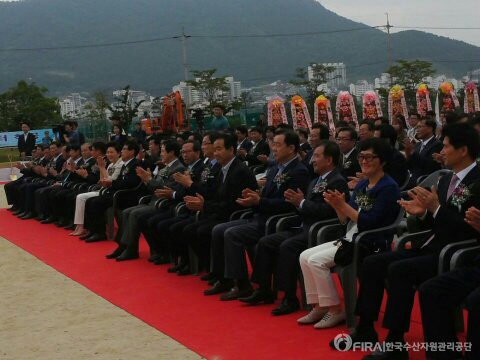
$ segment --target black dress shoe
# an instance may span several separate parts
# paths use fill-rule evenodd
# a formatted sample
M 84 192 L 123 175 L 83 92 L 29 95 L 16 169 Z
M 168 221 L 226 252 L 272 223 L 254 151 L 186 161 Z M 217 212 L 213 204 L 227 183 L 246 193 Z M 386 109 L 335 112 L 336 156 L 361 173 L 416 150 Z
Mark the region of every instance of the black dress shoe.
M 20 208 L 19 208 L 13 212 L 13 215 L 17 216 L 22 213 L 24 212 L 24 210 Z
M 28 211 L 23 211 L 17 214 L 14 214 L 19 218 L 23 217 L 28 214 Z
M 74 224 L 70 224 L 63 229 L 68 230 L 74 230 L 76 229 L 76 225 Z
M 90 243 L 107 240 L 107 237 L 105 233 L 101 234 L 94 234 L 85 240 L 85 242 Z
M 125 249 L 122 254 L 116 258 L 116 261 L 123 261 L 135 259 L 139 258 L 139 253 L 128 249 Z
M 42 215 L 39 215 L 34 219 L 40 222 L 46 219 L 47 217 L 45 215 L 41 214 Z
M 266 304 L 273 304 L 275 300 L 275 294 L 270 289 L 266 290 L 261 289 L 257 289 L 253 291 L 253 292 L 250 296 L 246 297 L 241 297 L 238 299 L 239 301 L 253 305 L 258 304 L 258 303 L 262 302 Z
M 60 219 L 58 222 L 54 223 L 57 227 L 61 228 L 69 225 L 69 221 L 65 219 Z
M 169 264 L 170 262 L 169 257 L 167 256 L 160 256 L 152 262 L 156 265 L 160 265 Z
M 189 266 L 188 265 L 184 267 L 181 270 L 177 271 L 177 275 L 180 276 L 182 276 L 191 275 L 191 271 Z
M 277 316 L 289 314 L 299 310 L 300 309 L 300 305 L 298 300 L 297 297 L 284 297 L 278 307 L 272 310 L 271 313 L 273 316 Z
M 80 240 L 85 240 L 92 236 L 93 234 L 90 233 L 79 237 Z
M 54 217 L 49 217 L 44 220 L 40 222 L 43 224 L 50 224 L 56 222 L 58 219 Z
M 149 262 L 154 262 L 156 260 L 161 258 L 162 256 L 159 254 L 153 254 L 146 260 Z
M 167 269 L 167 272 L 170 273 L 175 273 L 181 270 L 188 265 L 187 264 L 187 263 L 180 262 L 180 263 L 173 267 Z
M 7 211 L 14 212 L 18 210 L 18 207 L 17 207 L 13 205 L 13 206 L 7 209 Z
M 25 220 L 33 219 L 34 218 L 34 214 L 31 212 L 27 212 L 26 214 L 20 217 L 19 215 L 19 217 L 20 219 Z
M 250 296 L 253 292 L 253 286 L 249 286 L 241 289 L 237 287 L 232 288 L 228 293 L 221 296 L 220 295 L 220 300 L 225 301 L 237 300 L 241 297 L 246 297 Z
M 383 352 L 384 351 L 378 350 L 375 351 L 371 354 L 367 355 L 362 358 L 362 360 L 407 360 L 408 358 L 408 351 L 405 349 L 399 350 L 395 350 Z
M 204 281 L 208 281 L 214 279 L 216 277 L 215 274 L 210 272 L 210 273 L 207 274 L 200 277 L 201 280 Z
M 221 294 L 222 293 L 229 292 L 235 284 L 233 280 L 227 280 L 222 282 L 218 281 L 210 288 L 204 291 L 204 295 L 208 296 L 211 295 Z
M 351 341 L 351 347 L 354 344 L 369 343 L 376 344 L 378 341 L 378 335 L 375 330 L 370 331 L 366 332 L 358 332 L 356 329 L 349 334 Z M 332 349 L 339 350 L 343 351 L 346 350 L 347 342 L 346 340 L 337 341 L 337 343 L 332 339 L 329 344 Z
M 126 248 L 126 246 L 122 244 L 120 244 L 113 252 L 107 255 L 106 256 L 107 259 L 111 259 L 116 258 L 122 254 Z
M 207 285 L 210 286 L 216 285 L 215 284 L 218 280 L 219 279 L 215 276 L 213 279 L 207 281 Z

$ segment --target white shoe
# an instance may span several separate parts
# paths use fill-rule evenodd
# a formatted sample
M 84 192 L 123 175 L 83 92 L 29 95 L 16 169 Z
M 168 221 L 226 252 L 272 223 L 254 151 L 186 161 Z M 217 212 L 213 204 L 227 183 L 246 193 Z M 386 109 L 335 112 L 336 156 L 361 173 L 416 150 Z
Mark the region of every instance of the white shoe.
M 329 309 L 318 310 L 317 307 L 314 307 L 309 314 L 297 320 L 298 323 L 303 325 L 316 323 L 320 320 L 327 314 L 328 310 Z
M 316 329 L 321 329 L 330 328 L 335 326 L 344 321 L 345 321 L 345 314 L 343 310 L 342 312 L 338 314 L 334 314 L 330 312 L 327 312 L 323 318 L 313 326 Z

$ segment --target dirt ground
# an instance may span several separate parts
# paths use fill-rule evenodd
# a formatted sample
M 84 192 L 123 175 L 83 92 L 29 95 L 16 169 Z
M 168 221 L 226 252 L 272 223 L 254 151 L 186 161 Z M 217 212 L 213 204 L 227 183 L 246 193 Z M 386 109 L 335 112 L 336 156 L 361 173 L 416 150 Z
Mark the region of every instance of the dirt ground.
M 152 359 L 201 359 L 201 357 L 187 348 L 75 282 L 4 239 L 0 238 L 0 359 L 28 360 L 32 359 L 59 360 L 93 359 L 108 360 Z M 2 186 L 0 190 L 0 207 L 7 207 Z

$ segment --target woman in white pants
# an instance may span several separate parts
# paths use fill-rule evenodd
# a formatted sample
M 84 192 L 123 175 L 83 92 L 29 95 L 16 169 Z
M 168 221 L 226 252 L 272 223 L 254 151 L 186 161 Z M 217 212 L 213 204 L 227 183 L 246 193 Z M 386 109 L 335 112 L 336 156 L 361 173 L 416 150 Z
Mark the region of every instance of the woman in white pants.
M 105 166 L 105 161 L 101 156 L 97 160 L 97 164 L 100 170 L 100 180 L 108 178 L 114 180 L 119 176 L 123 163 L 120 154 L 121 150 L 119 145 L 115 143 L 109 143 L 107 146 L 106 156 L 110 163 L 107 169 Z M 85 204 L 88 198 L 99 196 L 99 190 L 96 191 L 79 194 L 76 199 L 76 205 L 74 223 L 77 225 L 75 231 L 70 234 L 72 236 L 82 236 L 87 234 L 87 232 L 84 228 L 84 222 Z
M 330 190 L 324 194 L 325 201 L 334 208 L 340 221 L 345 224 L 349 220 L 356 224 L 346 235 L 344 239 L 351 242 L 355 237 L 357 233 L 391 225 L 395 221 L 400 209 L 397 202 L 400 198 L 400 191 L 398 185 L 389 175 L 385 174 L 383 168 L 391 158 L 392 154 L 391 146 L 384 139 L 372 138 L 362 142 L 361 151 L 358 157 L 362 172 L 367 177 L 359 181 L 355 188 L 350 201 L 346 202 L 343 194 L 337 191 L 333 192 Z M 337 249 L 337 241 L 328 241 L 328 242 L 306 250 L 300 256 L 300 264 L 303 274 L 307 298 L 307 302 L 315 305 L 311 312 L 297 321 L 301 324 L 315 324 L 314 328 L 319 329 L 332 327 L 345 320 L 345 314 L 342 308 L 330 269 L 336 265 L 334 260 Z M 367 250 L 361 252 L 362 257 L 368 255 L 372 252 L 390 250 L 393 237 L 393 233 L 382 235 L 373 235 L 362 238 L 362 244 L 366 245 Z

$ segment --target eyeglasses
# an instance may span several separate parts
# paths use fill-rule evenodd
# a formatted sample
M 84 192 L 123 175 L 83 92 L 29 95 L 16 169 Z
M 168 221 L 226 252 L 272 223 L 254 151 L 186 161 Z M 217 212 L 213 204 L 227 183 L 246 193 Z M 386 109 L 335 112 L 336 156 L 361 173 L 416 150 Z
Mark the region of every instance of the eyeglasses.
M 349 141 L 353 140 L 352 139 L 348 138 L 338 138 L 338 136 L 335 140 L 338 142 Z
M 372 162 L 375 158 L 378 158 L 378 156 L 370 154 L 365 155 L 361 154 L 360 153 L 357 157 L 357 158 L 359 162 L 363 162 L 364 161 L 368 163 Z

